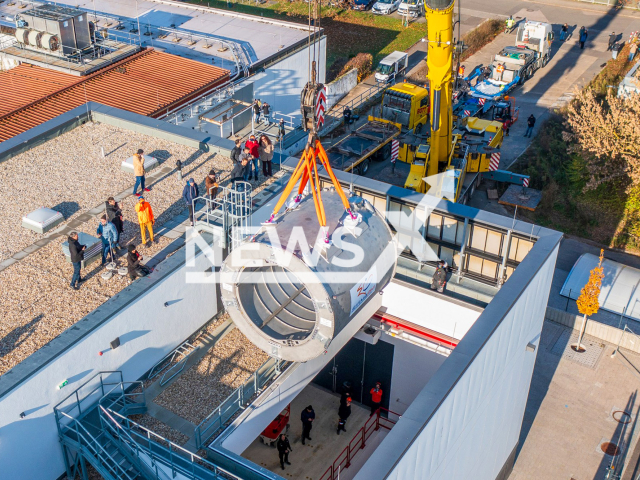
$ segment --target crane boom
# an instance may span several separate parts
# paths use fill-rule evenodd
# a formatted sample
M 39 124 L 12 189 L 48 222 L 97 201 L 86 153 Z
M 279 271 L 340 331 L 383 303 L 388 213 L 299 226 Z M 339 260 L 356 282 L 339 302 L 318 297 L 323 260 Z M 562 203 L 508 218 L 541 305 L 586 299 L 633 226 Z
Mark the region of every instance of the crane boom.
M 447 162 L 451 154 L 452 146 L 452 130 L 453 126 L 452 103 L 453 34 L 453 20 L 454 0 L 426 0 L 425 4 L 428 34 L 427 39 L 428 52 L 427 57 L 427 77 L 430 87 L 430 97 L 431 111 L 430 116 L 431 126 L 429 162 L 427 175 L 430 176 L 438 174 L 440 162 Z

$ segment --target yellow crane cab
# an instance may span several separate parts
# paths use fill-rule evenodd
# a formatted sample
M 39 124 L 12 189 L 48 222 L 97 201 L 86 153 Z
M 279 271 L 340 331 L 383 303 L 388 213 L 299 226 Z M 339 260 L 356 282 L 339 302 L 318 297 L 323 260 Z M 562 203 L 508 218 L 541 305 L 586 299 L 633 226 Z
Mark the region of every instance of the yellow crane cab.
M 423 135 L 429 135 L 427 126 L 429 115 L 429 89 L 406 82 L 397 84 L 385 90 L 382 101 L 380 118 L 374 120 L 391 123 L 396 123 L 402 125 L 402 132 L 399 138 L 400 146 L 398 160 L 407 163 L 411 163 L 416 149 L 424 139 Z
M 489 167 L 491 154 L 497 151 L 502 146 L 503 136 L 502 123 L 498 121 L 485 120 L 474 117 L 469 117 L 464 119 L 460 128 L 460 133 L 464 142 L 469 145 L 469 156 L 466 168 L 466 172 L 485 172 L 489 171 Z
M 422 193 L 426 193 L 426 188 L 427 186 L 423 180 L 429 159 L 429 145 L 420 144 L 415 151 L 415 154 L 411 163 L 411 168 L 404 187 L 408 189 L 412 189 Z

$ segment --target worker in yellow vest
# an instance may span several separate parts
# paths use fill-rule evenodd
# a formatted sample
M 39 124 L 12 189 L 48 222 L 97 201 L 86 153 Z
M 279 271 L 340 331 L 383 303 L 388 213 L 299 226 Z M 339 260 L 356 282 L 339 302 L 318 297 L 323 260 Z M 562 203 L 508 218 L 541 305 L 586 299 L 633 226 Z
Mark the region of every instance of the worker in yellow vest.
M 146 231 L 148 230 L 151 243 L 154 242 L 153 226 L 155 221 L 151 205 L 145 200 L 143 196 L 140 196 L 138 202 L 135 207 L 137 213 L 140 226 L 142 243 L 145 247 L 147 246 Z

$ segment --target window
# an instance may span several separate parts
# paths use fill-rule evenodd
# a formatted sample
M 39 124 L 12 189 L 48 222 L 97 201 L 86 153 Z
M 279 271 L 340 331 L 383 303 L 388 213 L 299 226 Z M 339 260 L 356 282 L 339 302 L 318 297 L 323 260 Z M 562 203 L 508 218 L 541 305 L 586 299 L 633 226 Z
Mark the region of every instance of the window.
M 471 237 L 469 243 L 469 247 L 492 255 L 499 256 L 501 255 L 501 247 L 504 236 L 504 233 L 488 229 L 477 225 L 473 225 L 471 233 Z
M 533 246 L 533 242 L 531 241 L 512 236 L 508 259 L 513 261 L 520 262 L 524 259 Z

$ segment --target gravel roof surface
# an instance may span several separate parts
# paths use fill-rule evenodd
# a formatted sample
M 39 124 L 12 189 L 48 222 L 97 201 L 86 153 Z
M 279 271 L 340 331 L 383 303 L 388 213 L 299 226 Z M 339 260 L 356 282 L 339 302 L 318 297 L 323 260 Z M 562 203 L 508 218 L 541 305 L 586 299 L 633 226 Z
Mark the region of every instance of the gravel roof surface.
M 139 146 L 158 158 L 183 161 L 184 178 L 194 177 L 201 185 L 206 174 L 212 167 L 224 177 L 231 171 L 231 161 L 225 157 L 208 153 L 103 124 L 86 124 L 51 141 L 0 164 L 0 207 L 4 214 L 0 218 L 0 259 L 19 251 L 43 236 L 19 226 L 22 216 L 40 206 L 52 206 L 64 213 L 67 220 L 101 204 L 108 197 L 133 186 L 133 177 L 120 170 L 120 162 Z M 68 287 L 73 268 L 62 255 L 61 244 L 67 238 L 57 238 L 49 244 L 0 272 L 0 376 L 12 368 L 128 285 L 128 278 L 117 275 L 106 281 L 101 278 L 102 269 L 97 261 L 81 273 L 87 279 L 76 292 Z M 151 203 L 156 219 L 155 230 L 186 208 L 181 197 L 184 182 L 178 180 L 176 172 L 172 172 L 155 184 L 144 196 Z M 125 218 L 124 232 L 120 243 L 140 242 L 140 231 L 134 207 L 137 199 L 130 195 L 120 204 Z M 156 236 L 157 243 L 139 250 L 143 256 L 150 258 L 172 242 L 168 238 Z M 99 221 L 93 218 L 80 226 L 78 230 L 94 235 Z M 103 159 L 100 151 L 101 146 L 107 153 L 116 150 Z M 126 258 L 120 257 L 119 266 L 126 266 Z M 86 178 L 86 172 L 92 172 L 90 182 Z
M 176 444 L 181 446 L 186 443 L 189 439 L 187 436 L 160 421 L 148 414 L 144 414 L 142 415 L 133 415 L 129 417 L 133 421 Z M 159 442 L 158 438 L 152 438 L 153 441 Z
M 180 416 L 197 425 L 203 420 L 268 359 L 267 355 L 248 341 L 238 329 L 234 328 L 207 353 L 200 362 L 181 375 L 171 386 L 154 399 L 154 403 L 170 410 Z

